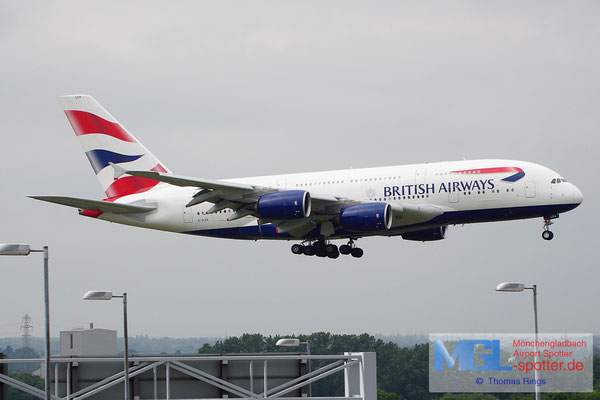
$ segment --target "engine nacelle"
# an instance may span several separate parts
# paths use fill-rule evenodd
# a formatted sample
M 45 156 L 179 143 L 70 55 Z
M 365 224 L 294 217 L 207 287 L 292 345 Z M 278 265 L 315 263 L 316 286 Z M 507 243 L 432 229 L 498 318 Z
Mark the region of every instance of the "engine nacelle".
M 447 230 L 447 226 L 441 226 L 439 227 L 405 233 L 401 235 L 404 240 L 419 241 L 433 241 L 445 239 Z
M 360 204 L 346 207 L 341 210 L 339 218 L 339 222 L 343 229 L 350 231 L 357 231 L 362 232 L 366 231 L 389 230 L 392 224 L 392 212 L 391 205 L 387 203 L 372 203 Z
M 266 194 L 260 197 L 257 203 L 257 210 L 263 218 L 276 219 L 296 219 L 309 217 L 311 212 L 311 198 L 309 192 L 298 190 L 290 190 Z

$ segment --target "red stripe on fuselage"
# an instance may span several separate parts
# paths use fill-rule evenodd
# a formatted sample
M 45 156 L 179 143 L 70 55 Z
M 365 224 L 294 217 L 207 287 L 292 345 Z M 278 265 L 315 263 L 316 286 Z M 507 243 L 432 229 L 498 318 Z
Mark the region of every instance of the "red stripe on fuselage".
M 126 176 L 116 180 L 109 186 L 105 192 L 110 201 L 116 200 L 116 198 L 132 194 L 145 192 L 156 186 L 159 182 L 155 180 L 133 176 Z M 166 169 L 159 164 L 150 170 L 153 171 L 167 173 Z
M 466 174 L 479 174 L 490 173 L 513 172 L 522 172 L 524 171 L 520 168 L 516 167 L 495 167 L 491 168 L 485 168 L 465 170 L 454 171 L 450 171 L 453 173 Z
M 77 110 L 65 110 L 65 113 L 71 125 L 77 136 L 89 134 L 105 134 L 124 141 L 135 143 L 136 141 L 128 132 L 117 123 L 108 121 L 94 114 Z

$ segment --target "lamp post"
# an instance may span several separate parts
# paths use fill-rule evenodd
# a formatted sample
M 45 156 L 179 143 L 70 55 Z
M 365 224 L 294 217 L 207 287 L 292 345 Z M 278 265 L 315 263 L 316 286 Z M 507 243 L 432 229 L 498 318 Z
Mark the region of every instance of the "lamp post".
M 113 298 L 123 298 L 123 310 L 124 332 L 124 399 L 129 400 L 130 397 L 129 392 L 129 377 L 128 344 L 128 334 L 127 311 L 127 293 L 123 293 L 122 295 L 115 295 L 110 291 L 87 291 L 82 298 L 85 300 L 110 300 Z
M 45 400 L 51 400 L 50 383 L 51 372 L 50 359 L 50 335 L 49 312 L 49 289 L 48 266 L 49 255 L 48 246 L 45 246 L 41 249 L 31 249 L 30 245 L 26 244 L 0 244 L 0 255 L 28 256 L 32 252 L 43 253 L 44 267 L 44 290 L 45 312 L 45 377 Z
M 276 341 L 276 346 L 285 347 L 297 347 L 302 344 L 306 345 L 307 354 L 310 358 L 310 341 L 305 341 L 303 342 L 296 338 L 283 338 Z M 309 397 L 312 397 L 312 382 L 309 385 Z M 311 371 L 311 360 L 309 357 L 308 362 L 308 366 L 309 374 Z
M 535 341 L 534 362 L 537 363 L 538 361 L 538 329 L 537 306 L 537 285 L 533 285 L 530 287 L 526 287 L 523 283 L 515 282 L 505 282 L 500 284 L 496 287 L 496 291 L 507 292 L 522 292 L 525 290 L 532 290 L 533 298 L 534 315 L 535 337 Z M 539 386 L 537 385 L 538 379 L 538 370 L 534 367 L 534 377 L 536 381 L 535 390 L 535 399 L 540 400 L 540 395 Z

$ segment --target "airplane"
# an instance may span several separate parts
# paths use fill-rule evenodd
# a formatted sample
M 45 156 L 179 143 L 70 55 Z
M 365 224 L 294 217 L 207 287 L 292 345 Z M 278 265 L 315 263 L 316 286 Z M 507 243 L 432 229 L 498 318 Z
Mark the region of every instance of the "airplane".
M 175 175 L 90 95 L 68 95 L 59 97 L 60 103 L 106 195 L 102 200 L 97 200 L 60 196 L 29 196 L 35 199 L 76 208 L 80 215 L 127 225 L 179 233 L 220 238 L 254 240 L 266 239 L 296 241 L 290 249 L 294 254 L 337 259 L 341 254 L 361 258 L 365 252 L 355 244 L 358 239 L 369 236 L 400 236 L 405 240 L 426 242 L 444 239 L 449 225 L 537 218 L 543 217 L 543 239 L 550 240 L 555 236 L 549 228 L 560 214 L 576 208 L 584 200 L 581 191 L 553 170 L 531 162 L 495 159 L 468 160 L 385 167 L 338 170 L 216 180 Z M 347 240 L 346 244 L 336 246 L 332 240 Z

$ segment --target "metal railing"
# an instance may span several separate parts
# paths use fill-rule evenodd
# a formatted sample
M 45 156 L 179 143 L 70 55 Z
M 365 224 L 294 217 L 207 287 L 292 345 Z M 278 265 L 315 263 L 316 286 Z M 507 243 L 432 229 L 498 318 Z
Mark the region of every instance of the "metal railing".
M 184 356 L 137 356 L 129 358 L 129 378 L 133 383 L 132 399 L 218 398 L 264 399 L 269 398 L 336 400 L 346 399 L 359 400 L 376 400 L 376 366 L 375 353 L 346 353 L 342 355 L 310 355 L 287 353 L 274 353 L 254 355 L 239 354 Z M 124 385 L 124 370 L 114 373 L 113 364 L 122 366 L 123 357 L 51 357 L 51 363 L 54 373 L 50 379 L 54 382 L 52 398 L 58 400 L 82 400 L 88 398 L 109 398 L 107 390 L 117 385 Z M 22 363 L 39 363 L 43 368 L 45 359 L 0 359 L 0 386 L 7 385 L 39 398 L 44 398 L 44 391 L 14 379 L 6 374 L 7 366 Z M 335 373 L 344 373 L 344 397 L 327 396 L 310 397 L 306 387 Z M 307 368 L 308 360 L 318 360 L 324 365 L 312 371 Z M 178 397 L 174 392 L 182 392 L 181 388 L 186 385 L 186 391 L 197 390 L 189 397 Z M 84 384 L 77 379 L 81 371 L 86 371 L 87 379 Z M 193 389 L 192 382 L 204 382 L 203 390 Z M 230 363 L 236 373 L 227 373 Z M 95 383 L 90 381 L 91 374 L 95 376 Z M 282 375 L 284 370 L 293 372 Z M 218 388 L 219 395 L 213 395 Z M 141 381 L 145 388 L 140 388 Z

